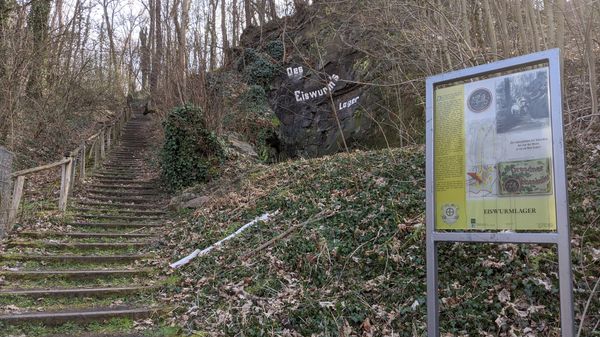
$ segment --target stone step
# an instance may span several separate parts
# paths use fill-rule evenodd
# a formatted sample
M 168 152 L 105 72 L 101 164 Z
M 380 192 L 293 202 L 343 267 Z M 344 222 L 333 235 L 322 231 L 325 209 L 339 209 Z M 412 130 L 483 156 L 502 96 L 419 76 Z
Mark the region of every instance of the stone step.
M 115 215 L 107 215 L 99 214 L 95 215 L 79 214 L 80 215 L 75 215 L 76 218 L 85 219 L 101 219 L 122 220 L 126 220 L 149 221 L 157 221 L 162 219 L 160 217 L 140 216 Z
M 104 170 L 115 171 L 119 171 L 130 172 L 136 169 L 138 170 L 141 168 L 135 168 L 131 166 L 127 165 L 124 165 L 121 163 L 117 164 L 106 164 L 102 166 L 99 170 L 100 171 Z
M 156 190 L 157 187 L 152 185 L 142 185 L 136 186 L 134 185 L 124 186 L 117 184 L 112 185 L 96 184 L 91 184 L 87 185 L 87 187 L 95 189 L 117 189 L 138 190 Z
M 95 171 L 95 174 L 108 175 L 114 176 L 115 175 L 126 177 L 137 177 L 138 170 L 130 169 L 126 170 L 103 170 Z
M 144 191 L 146 190 L 155 191 L 159 191 L 159 186 L 155 184 L 149 183 L 142 183 L 135 185 L 127 184 L 129 185 L 119 184 L 101 184 L 95 183 L 87 185 L 88 188 L 98 189 L 102 190 L 103 189 L 115 189 L 136 190 L 140 190 Z
M 101 248 L 108 249 L 142 248 L 148 246 L 150 242 L 117 242 L 113 243 L 109 242 L 92 242 L 94 243 L 86 242 L 63 242 L 41 241 L 11 241 L 7 243 L 7 247 L 23 247 L 46 248 L 71 249 L 97 249 Z
M 152 204 L 142 204 L 120 203 L 112 203 L 92 201 L 79 200 L 78 204 L 86 206 L 108 207 L 109 208 L 120 208 L 137 210 L 141 210 L 156 209 L 158 205 Z
M 44 238 L 51 237 L 58 237 L 81 238 L 152 238 L 156 237 L 156 234 L 146 233 L 131 233 L 109 232 L 93 233 L 95 232 L 52 232 L 20 232 L 19 235 L 30 237 Z
M 97 172 L 101 173 L 106 171 L 111 172 L 132 173 L 136 172 L 141 170 L 141 167 L 137 167 L 129 165 L 120 165 L 118 166 L 106 165 L 99 169 Z
M 15 314 L 0 315 L 0 322 L 8 324 L 42 323 L 49 326 L 55 326 L 69 322 L 75 322 L 80 323 L 96 321 L 102 321 L 114 318 L 128 318 L 137 320 L 149 317 L 158 312 L 158 309 L 148 308 L 139 308 L 120 307 L 116 308 L 97 308 L 86 310 L 79 310 L 55 312 L 34 312 Z
M 54 278 L 69 279 L 88 279 L 104 277 L 129 277 L 134 276 L 147 275 L 151 273 L 151 269 L 134 269 L 130 270 L 124 269 L 109 269 L 105 270 L 53 270 L 19 271 L 0 271 L 0 275 L 8 279 L 38 279 L 42 278 L 44 279 L 54 277 Z
M 140 164 L 144 163 L 143 159 L 144 157 L 140 155 L 122 154 L 115 153 L 111 153 L 106 159 L 102 166 L 113 166 L 118 165 L 123 166 L 127 166 L 126 164 L 134 162 Z M 132 149 L 131 152 L 135 152 L 137 153 L 142 151 L 137 149 Z
M 147 196 L 145 195 L 157 196 L 158 194 L 157 192 L 150 190 L 127 191 L 114 190 L 96 189 L 89 189 L 85 192 L 89 193 L 101 195 L 132 196 Z
M 155 210 L 114 210 L 114 211 L 118 212 L 113 215 L 129 214 L 136 215 L 159 216 L 165 215 L 166 213 L 165 211 Z M 79 207 L 80 208 L 73 208 L 74 211 L 81 212 L 101 212 L 106 213 L 106 209 L 83 208 Z
M 72 255 L 45 255 L 23 254 L 2 254 L 0 257 L 0 261 L 35 261 L 56 262 L 71 263 L 69 262 L 90 263 L 128 263 L 139 260 L 153 258 L 149 255 Z
M 105 223 L 95 222 L 70 222 L 66 224 L 73 227 L 87 227 L 110 228 L 151 228 L 162 227 L 165 225 L 158 223 L 148 223 L 120 222 L 109 222 Z
M 14 296 L 39 298 L 54 297 L 104 297 L 116 295 L 130 295 L 148 292 L 150 291 L 154 291 L 158 288 L 151 286 L 145 286 L 141 287 L 119 287 L 97 288 L 65 288 L 43 289 L 27 289 L 29 290 L 16 289 L 4 290 L 0 291 L 0 297 Z
M 102 179 L 98 178 L 94 180 L 98 184 L 102 184 L 117 185 L 121 188 L 127 187 L 130 186 L 142 187 L 146 186 L 151 187 L 156 187 L 156 183 L 152 182 L 140 181 L 126 181 L 120 180 L 106 179 L 107 178 Z
M 130 149 L 129 149 L 125 152 L 115 152 L 110 154 L 109 159 L 109 160 L 120 159 L 132 161 L 143 161 L 144 157 L 144 156 L 137 154 L 132 154 L 132 152 L 138 152 L 141 150 L 137 148 L 132 148 Z
M 141 156 L 139 151 L 147 149 L 152 144 L 144 143 L 137 143 L 135 144 L 128 144 L 127 146 L 121 147 L 121 148 L 117 150 L 120 152 L 112 152 L 109 154 L 110 156 L 117 155 L 125 156 L 126 157 L 143 158 L 142 154 Z
M 127 159 L 116 157 L 110 157 L 103 165 L 103 167 L 114 168 L 112 167 L 130 169 L 136 168 L 139 169 L 143 167 L 144 162 L 140 160 L 136 159 Z
M 109 174 L 95 173 L 90 177 L 95 178 L 109 178 L 115 180 L 136 180 L 138 179 L 136 175 L 131 175 L 113 174 Z
M 133 177 L 134 178 L 128 177 L 123 177 L 116 175 L 112 177 L 97 177 L 99 176 L 92 177 L 94 183 L 99 184 L 107 184 L 114 185 L 112 184 L 127 185 L 141 185 L 139 186 L 149 185 L 139 178 Z
M 138 196 L 140 197 L 132 196 L 126 196 L 122 197 L 116 196 L 107 196 L 92 194 L 87 194 L 86 198 L 93 201 L 114 201 L 126 203 L 143 204 L 154 202 L 159 202 L 161 199 L 157 196 L 152 197 L 150 196 Z

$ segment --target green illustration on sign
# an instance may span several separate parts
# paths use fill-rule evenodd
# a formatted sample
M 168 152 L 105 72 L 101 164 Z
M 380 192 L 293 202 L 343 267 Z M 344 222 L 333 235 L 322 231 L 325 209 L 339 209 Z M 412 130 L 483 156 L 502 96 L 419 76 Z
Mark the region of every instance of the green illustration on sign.
M 548 194 L 552 192 L 550 164 L 550 158 L 545 159 L 502 162 L 498 164 L 500 183 L 500 196 L 519 196 Z

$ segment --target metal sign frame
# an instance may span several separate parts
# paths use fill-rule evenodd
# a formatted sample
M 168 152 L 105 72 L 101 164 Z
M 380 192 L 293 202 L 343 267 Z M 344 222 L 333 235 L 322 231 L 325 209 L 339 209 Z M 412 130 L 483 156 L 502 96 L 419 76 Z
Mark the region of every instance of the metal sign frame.
M 427 325 L 428 337 L 439 337 L 438 250 L 437 243 L 444 242 L 490 243 L 516 243 L 555 244 L 558 248 L 561 337 L 574 337 L 573 295 L 568 214 L 567 186 L 565 168 L 565 149 L 563 131 L 562 107 L 561 57 L 559 48 L 545 51 L 443 74 L 427 78 L 426 86 L 426 226 L 427 302 Z M 553 174 L 555 193 L 557 231 L 549 233 L 523 232 L 452 232 L 436 231 L 435 226 L 436 215 L 435 202 L 434 151 L 434 91 L 437 86 L 488 76 L 492 78 L 494 74 L 511 71 L 546 63 L 549 68 L 550 106 L 552 129 Z

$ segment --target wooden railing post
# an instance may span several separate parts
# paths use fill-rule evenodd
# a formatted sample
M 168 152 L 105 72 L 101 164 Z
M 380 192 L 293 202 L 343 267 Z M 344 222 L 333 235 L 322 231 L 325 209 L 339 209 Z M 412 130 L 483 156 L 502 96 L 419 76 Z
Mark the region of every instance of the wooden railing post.
M 79 155 L 80 149 L 79 149 L 72 153 L 70 157 L 72 158 L 72 164 L 70 178 L 69 196 L 72 195 L 72 191 L 74 190 L 75 186 L 77 169 L 77 165 L 79 161 L 78 157 Z
M 81 153 L 80 172 L 80 179 L 81 181 L 85 179 L 86 177 L 86 145 L 84 141 L 81 146 Z
M 94 168 L 98 168 L 100 164 L 100 146 L 99 141 L 100 143 L 100 137 L 97 137 L 94 144 Z
M 109 149 L 111 148 L 112 134 L 112 125 L 110 128 L 109 126 L 106 133 L 107 143 L 107 149 Z
M 0 238 L 4 237 L 5 234 L 8 227 L 8 219 L 11 203 L 12 181 L 12 168 L 13 154 L 2 147 L 0 147 Z
M 25 179 L 25 176 L 21 176 L 23 175 L 17 177 L 13 192 L 12 199 L 11 207 L 9 211 L 8 221 L 7 226 L 7 232 L 10 232 L 16 222 L 17 214 L 21 201 Z
M 71 157 L 70 160 L 65 163 L 60 167 L 62 168 L 61 187 L 59 201 L 59 210 L 62 212 L 66 211 L 68 199 L 69 192 L 71 184 L 71 175 L 73 167 L 73 160 Z
M 104 159 L 106 157 L 105 140 L 105 130 L 102 130 L 99 137 L 100 145 L 100 155 L 101 159 Z

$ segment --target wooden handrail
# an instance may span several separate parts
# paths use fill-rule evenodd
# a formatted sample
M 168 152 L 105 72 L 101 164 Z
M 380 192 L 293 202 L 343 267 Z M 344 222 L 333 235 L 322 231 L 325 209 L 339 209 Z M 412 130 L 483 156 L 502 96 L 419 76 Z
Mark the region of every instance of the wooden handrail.
M 59 210 L 63 212 L 66 210 L 68 197 L 75 181 L 76 166 L 80 165 L 80 180 L 86 176 L 86 162 L 88 143 L 93 143 L 89 147 L 91 156 L 93 150 L 94 162 L 94 167 L 98 167 L 105 155 L 106 150 L 110 149 L 120 136 L 121 129 L 131 116 L 131 114 L 124 110 L 113 120 L 104 124 L 98 132 L 82 142 L 80 146 L 66 154 L 64 159 L 53 163 L 12 173 L 10 177 L 16 179 L 12 198 L 11 207 L 8 211 L 9 216 L 7 226 L 7 233 L 16 222 L 17 214 L 21 201 L 25 179 L 27 175 L 61 166 L 61 184 L 59 202 Z M 114 128 L 118 125 L 118 129 Z
M 29 175 L 30 174 L 60 166 L 72 160 L 73 159 L 69 157 L 54 163 L 49 164 L 29 169 L 19 171 L 12 173 L 11 177 L 15 178 L 21 176 Z

